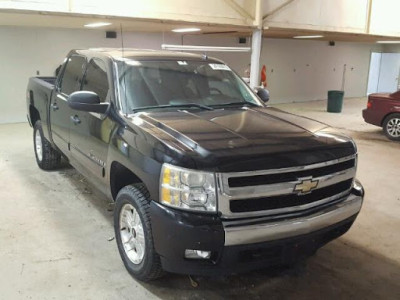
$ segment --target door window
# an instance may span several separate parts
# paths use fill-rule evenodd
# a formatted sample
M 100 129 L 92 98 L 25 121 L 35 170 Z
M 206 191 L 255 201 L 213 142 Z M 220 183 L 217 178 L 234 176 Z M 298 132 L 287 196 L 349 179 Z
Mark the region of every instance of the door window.
M 104 62 L 100 60 L 96 59 L 92 59 L 88 64 L 86 74 L 83 83 L 82 90 L 95 92 L 99 97 L 101 102 L 105 102 L 108 93 L 109 87 L 107 77 L 106 66 Z
M 60 88 L 61 92 L 68 95 L 74 92 L 79 90 L 82 79 L 83 73 L 83 69 L 86 61 L 84 57 L 75 55 L 68 58 L 67 64 L 61 81 Z

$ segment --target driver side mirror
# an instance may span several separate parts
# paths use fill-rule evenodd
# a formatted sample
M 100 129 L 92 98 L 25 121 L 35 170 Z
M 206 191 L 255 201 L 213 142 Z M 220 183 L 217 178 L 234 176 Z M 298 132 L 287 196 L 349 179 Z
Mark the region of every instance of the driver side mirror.
M 103 114 L 108 110 L 109 103 L 101 103 L 99 97 L 96 93 L 89 91 L 77 91 L 70 94 L 67 100 L 68 104 L 71 108 L 81 111 L 93 112 Z
M 264 102 L 265 102 L 265 103 L 269 101 L 270 97 L 269 96 L 269 91 L 261 87 L 262 88 L 258 88 L 256 92 L 258 97 Z

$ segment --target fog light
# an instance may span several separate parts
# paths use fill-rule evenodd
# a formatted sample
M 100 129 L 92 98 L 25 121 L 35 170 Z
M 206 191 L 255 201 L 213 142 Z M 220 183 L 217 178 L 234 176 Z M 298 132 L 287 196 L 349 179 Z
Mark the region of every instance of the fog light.
M 365 193 L 364 189 L 360 182 L 356 178 L 353 183 L 353 192 L 358 196 L 364 197 Z
M 192 259 L 209 259 L 211 256 L 211 251 L 204 251 L 200 250 L 186 249 L 185 252 L 185 258 Z

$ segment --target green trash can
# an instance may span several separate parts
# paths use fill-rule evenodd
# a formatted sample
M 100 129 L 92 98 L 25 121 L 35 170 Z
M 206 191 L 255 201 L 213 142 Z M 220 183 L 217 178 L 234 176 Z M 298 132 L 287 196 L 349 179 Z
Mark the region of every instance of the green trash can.
M 335 113 L 339 113 L 342 111 L 343 103 L 344 91 L 334 90 L 328 91 L 327 111 L 330 112 Z

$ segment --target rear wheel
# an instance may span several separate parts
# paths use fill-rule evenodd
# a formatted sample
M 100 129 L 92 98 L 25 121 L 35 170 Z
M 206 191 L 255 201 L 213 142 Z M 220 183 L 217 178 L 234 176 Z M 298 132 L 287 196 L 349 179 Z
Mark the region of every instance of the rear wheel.
M 61 163 L 61 154 L 57 150 L 53 148 L 49 141 L 46 140 L 43 134 L 42 126 L 40 121 L 37 121 L 34 126 L 33 140 L 34 142 L 34 150 L 37 163 L 40 168 L 44 170 L 50 170 L 55 169 L 59 167 Z
M 149 212 L 150 202 L 149 194 L 144 184 L 138 185 L 130 185 L 121 189 L 117 196 L 114 211 L 114 224 L 117 246 L 124 264 L 129 273 L 137 279 L 144 281 L 154 280 L 162 276 L 163 272 L 158 254 L 155 252 L 152 234 Z
M 385 134 L 389 139 L 393 140 L 400 141 L 400 114 L 398 113 L 394 113 L 385 118 L 383 125 L 383 127 Z

